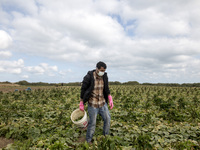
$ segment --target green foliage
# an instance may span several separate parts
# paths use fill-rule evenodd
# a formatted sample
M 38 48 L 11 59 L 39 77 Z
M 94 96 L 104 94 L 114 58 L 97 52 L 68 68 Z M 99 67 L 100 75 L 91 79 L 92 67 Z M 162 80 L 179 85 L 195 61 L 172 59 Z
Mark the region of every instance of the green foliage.
M 199 149 L 198 143 L 197 143 L 193 141 L 189 140 L 188 141 L 184 141 L 175 143 L 173 144 L 176 149 L 182 150 L 187 149 L 188 150 L 195 149 Z
M 153 148 L 150 142 L 151 142 L 151 137 L 150 133 L 145 133 L 143 132 L 137 136 L 133 138 L 133 144 L 135 148 L 140 149 L 152 149 Z
M 138 150 L 143 149 L 200 149 L 200 130 L 199 126 L 200 118 L 200 107 L 199 103 L 200 95 L 200 88 L 173 87 L 149 86 L 136 86 L 120 85 L 116 86 L 112 85 L 110 88 L 114 103 L 114 108 L 110 110 L 111 116 L 111 122 L 110 135 L 104 136 L 102 134 L 103 122 L 100 116 L 97 117 L 97 126 L 95 131 L 93 144 L 89 144 L 84 141 L 80 141 L 81 138 L 86 136 L 86 131 L 77 128 L 72 122 L 70 118 L 72 111 L 78 108 L 80 92 L 80 87 L 78 86 L 63 87 L 46 90 L 39 89 L 30 91 L 21 91 L 6 93 L 0 92 L 0 136 L 15 139 L 15 143 L 8 148 L 11 149 L 64 149 L 97 149 L 104 150 L 109 149 L 117 150 L 134 149 Z M 87 104 L 84 109 L 87 110 Z

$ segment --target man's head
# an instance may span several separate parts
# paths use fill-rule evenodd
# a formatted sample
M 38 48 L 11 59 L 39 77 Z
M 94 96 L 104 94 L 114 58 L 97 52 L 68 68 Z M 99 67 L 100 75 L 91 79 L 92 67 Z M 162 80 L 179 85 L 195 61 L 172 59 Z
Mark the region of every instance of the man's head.
M 100 61 L 100 63 L 99 61 L 96 65 L 96 69 L 97 73 L 99 76 L 103 76 L 105 71 L 107 67 L 105 63 Z
M 103 62 L 99 61 L 96 65 L 97 68 L 100 69 L 101 69 L 102 66 L 105 70 L 107 68 L 106 64 Z

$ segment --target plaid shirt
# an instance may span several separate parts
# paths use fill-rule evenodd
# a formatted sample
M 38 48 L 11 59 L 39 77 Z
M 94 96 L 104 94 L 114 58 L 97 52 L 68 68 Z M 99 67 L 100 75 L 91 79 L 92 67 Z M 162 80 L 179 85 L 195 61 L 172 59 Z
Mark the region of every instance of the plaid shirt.
M 94 90 L 92 92 L 91 96 L 89 100 L 89 105 L 96 108 L 100 108 L 100 107 L 104 106 L 105 102 L 105 99 L 103 94 L 104 84 L 103 78 L 98 76 L 96 73 L 96 71 L 93 72 L 94 80 Z

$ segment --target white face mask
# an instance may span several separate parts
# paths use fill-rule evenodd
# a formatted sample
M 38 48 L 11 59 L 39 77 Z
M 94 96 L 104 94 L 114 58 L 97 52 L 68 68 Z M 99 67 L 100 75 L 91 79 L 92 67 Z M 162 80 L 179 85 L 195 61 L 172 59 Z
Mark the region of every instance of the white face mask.
M 99 76 L 103 76 L 104 74 L 105 73 L 100 71 L 97 73 Z

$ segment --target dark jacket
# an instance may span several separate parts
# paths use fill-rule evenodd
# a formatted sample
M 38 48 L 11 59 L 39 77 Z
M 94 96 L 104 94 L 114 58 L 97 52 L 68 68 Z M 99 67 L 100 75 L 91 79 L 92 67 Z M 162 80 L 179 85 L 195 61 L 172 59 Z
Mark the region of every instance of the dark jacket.
M 87 75 L 83 78 L 81 90 L 81 99 L 83 99 L 84 104 L 88 101 L 94 88 L 94 79 L 93 72 L 97 70 L 91 70 L 93 71 L 88 71 Z M 104 86 L 103 92 L 105 100 L 106 100 L 106 103 L 108 103 L 108 96 L 110 93 L 109 87 L 108 84 L 108 79 L 106 71 L 103 76 Z

